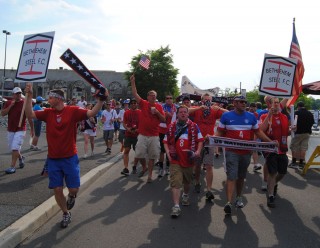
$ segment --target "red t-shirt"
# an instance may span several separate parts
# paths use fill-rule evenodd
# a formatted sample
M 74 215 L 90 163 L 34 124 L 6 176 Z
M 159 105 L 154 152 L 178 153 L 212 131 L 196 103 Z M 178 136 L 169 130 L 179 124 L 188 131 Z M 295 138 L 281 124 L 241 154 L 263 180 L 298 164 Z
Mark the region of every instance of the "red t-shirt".
M 151 114 L 151 107 L 155 107 L 163 116 L 164 112 L 162 107 L 159 103 L 152 104 L 147 101 L 143 99 L 141 99 L 139 103 L 139 107 L 141 111 L 140 117 L 139 120 L 139 134 L 141 134 L 145 136 L 159 136 L 159 127 L 160 121 L 159 117 L 155 114 Z
M 21 125 L 21 127 L 17 127 L 19 126 L 20 118 L 21 115 L 24 102 L 24 100 L 20 100 L 22 101 L 17 102 L 13 105 L 8 113 L 8 126 L 7 131 L 12 132 L 25 131 L 26 129 L 26 116 L 24 113 Z M 4 109 L 11 105 L 12 100 L 8 100 L 3 107 Z
M 271 129 L 269 125 L 268 128 L 266 132 L 264 133 L 272 140 L 277 140 L 279 144 L 281 144 L 282 137 L 282 131 L 283 125 L 287 125 L 286 131 L 287 130 L 289 129 L 288 124 L 288 122 L 284 123 L 281 123 L 280 115 L 284 115 L 281 113 L 278 114 L 273 114 L 271 120 Z M 262 124 L 263 122 L 268 115 L 268 113 L 261 115 L 260 120 Z M 278 154 L 286 154 L 286 152 L 282 152 L 280 149 L 280 146 L 278 148 Z M 286 132 L 283 136 L 287 137 L 288 136 L 288 132 Z
M 202 109 L 201 109 L 194 112 L 194 122 L 198 125 L 203 136 L 204 137 L 206 137 L 208 135 L 214 135 L 214 131 L 216 120 L 221 118 L 221 117 L 223 113 L 221 110 L 215 110 L 211 109 L 210 113 L 211 114 L 205 117 Z
M 130 128 L 135 127 L 136 127 L 137 132 L 136 133 L 128 132 L 126 129 L 125 134 L 125 136 L 128 137 L 137 137 L 138 135 L 139 121 L 139 117 L 141 113 L 141 110 L 138 109 L 134 110 L 130 109 L 124 112 L 123 122 L 127 125 L 126 126 Z
M 77 122 L 87 119 L 87 109 L 83 109 L 76 106 L 65 106 L 62 111 L 58 111 L 52 108 L 47 108 L 42 111 L 36 111 L 35 114 L 37 119 L 41 120 L 46 122 L 46 126 L 48 149 L 48 157 L 53 159 L 58 158 L 65 158 L 70 157 L 77 154 L 76 142 L 77 130 Z

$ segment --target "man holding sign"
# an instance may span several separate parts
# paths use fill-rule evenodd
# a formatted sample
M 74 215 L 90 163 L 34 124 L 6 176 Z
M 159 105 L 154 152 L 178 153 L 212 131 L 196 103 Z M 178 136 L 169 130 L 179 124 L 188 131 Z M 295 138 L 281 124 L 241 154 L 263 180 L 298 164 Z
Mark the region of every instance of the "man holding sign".
M 73 208 L 80 185 L 80 173 L 79 160 L 77 154 L 76 144 L 77 128 L 77 123 L 91 117 L 95 117 L 102 106 L 105 98 L 99 99 L 92 110 L 82 109 L 77 106 L 68 106 L 64 104 L 64 93 L 61 89 L 51 90 L 49 94 L 48 102 L 52 108 L 47 108 L 42 111 L 38 111 L 34 112 L 32 108 L 32 86 L 29 82 L 26 87 L 26 106 L 25 111 L 28 118 L 35 118 L 46 122 L 47 128 L 48 156 L 47 160 L 48 164 L 49 188 L 54 189 L 55 198 L 59 206 L 63 213 L 63 218 L 61 222 L 61 227 L 66 228 L 71 221 L 71 213 L 68 211 Z M 63 192 L 64 180 L 69 191 L 68 200 L 64 196 Z
M 8 135 L 7 134 L 8 141 L 8 145 L 12 153 L 12 158 L 11 165 L 5 172 L 8 174 L 12 174 L 16 172 L 15 164 L 19 158 L 19 167 L 22 168 L 24 167 L 24 159 L 20 152 L 26 132 L 26 117 L 22 111 L 24 102 L 25 101 L 21 98 L 22 92 L 21 88 L 15 87 L 12 92 L 12 100 L 8 100 L 5 105 L 1 112 L 1 115 L 4 116 L 8 115 L 8 129 L 7 127 Z M 34 133 L 34 127 L 32 118 L 27 118 L 30 126 L 30 136 L 32 137 Z M 21 114 L 23 117 L 21 125 L 19 125 L 19 121 Z

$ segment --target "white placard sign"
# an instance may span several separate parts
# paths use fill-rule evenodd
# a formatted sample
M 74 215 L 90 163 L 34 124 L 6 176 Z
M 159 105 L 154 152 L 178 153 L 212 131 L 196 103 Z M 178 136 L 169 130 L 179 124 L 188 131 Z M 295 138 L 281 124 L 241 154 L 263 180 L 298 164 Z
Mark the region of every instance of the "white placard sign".
M 288 97 L 292 96 L 292 91 L 294 83 L 294 77 L 297 63 L 296 59 L 281 57 L 275 55 L 265 54 L 263 66 L 260 83 L 259 90 L 259 94 L 277 96 Z
M 15 79 L 15 82 L 46 82 L 47 73 L 53 41 L 55 32 L 48 32 L 46 33 L 26 35 L 24 39 L 21 52 L 17 71 Z

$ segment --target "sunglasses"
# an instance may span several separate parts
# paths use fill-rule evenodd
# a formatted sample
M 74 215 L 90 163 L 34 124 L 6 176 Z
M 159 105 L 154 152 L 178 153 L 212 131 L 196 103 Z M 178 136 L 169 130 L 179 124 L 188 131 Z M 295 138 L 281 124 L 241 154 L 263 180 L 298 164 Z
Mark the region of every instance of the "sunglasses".
M 171 97 L 166 97 L 166 99 L 174 99 Z

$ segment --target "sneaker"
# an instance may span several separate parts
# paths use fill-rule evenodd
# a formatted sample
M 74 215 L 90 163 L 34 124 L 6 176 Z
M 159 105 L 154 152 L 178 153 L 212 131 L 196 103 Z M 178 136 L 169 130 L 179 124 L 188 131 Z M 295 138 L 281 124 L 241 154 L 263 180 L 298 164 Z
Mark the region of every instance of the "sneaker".
M 85 159 L 89 156 L 87 154 L 84 154 L 83 159 Z
M 199 183 L 195 184 L 194 188 L 195 186 L 195 191 L 196 193 L 200 193 L 201 189 L 201 185 L 202 184 Z
M 137 172 L 136 166 L 133 166 L 132 170 L 132 174 L 136 174 Z
M 267 181 L 266 183 L 263 179 L 261 187 L 262 192 L 263 191 L 267 191 Z
M 158 177 L 158 178 L 162 178 L 164 176 L 165 172 L 165 170 L 161 168 L 159 168 Z
M 253 171 L 256 172 L 262 169 L 262 165 L 258 163 L 259 164 L 254 164 Z
M 291 162 L 288 166 L 290 168 L 298 169 L 297 168 L 299 167 L 297 163 L 295 163 Z
M 10 167 L 4 171 L 6 172 L 4 173 L 8 174 L 12 174 L 16 172 L 16 169 L 14 167 Z
M 111 149 L 109 148 L 108 147 L 106 152 L 108 156 L 109 155 L 111 154 Z
M 181 210 L 179 206 L 174 206 L 172 209 L 171 213 L 171 217 L 173 218 L 177 218 L 181 213 Z
M 60 221 L 60 226 L 63 228 L 69 227 L 68 226 L 71 221 L 71 214 L 72 213 L 68 212 L 63 214 L 63 218 L 61 222 Z
M 278 188 L 278 184 L 277 183 L 274 187 L 274 189 L 273 196 L 276 197 Z
M 232 207 L 232 206 L 230 202 L 228 202 L 224 207 L 224 211 L 226 215 L 231 215 Z
M 94 152 L 92 150 L 91 155 L 92 158 L 94 156 Z
M 190 205 L 189 198 L 188 194 L 182 194 L 182 199 L 181 204 L 184 206 L 189 206 Z
M 211 202 L 213 202 L 214 198 L 215 198 L 212 192 L 211 191 L 207 191 L 206 194 L 206 201 Z
M 298 166 L 299 169 L 303 170 L 305 166 L 305 163 L 299 163 Z
M 108 153 L 109 149 L 108 147 L 105 151 L 105 153 Z
M 237 197 L 235 203 L 235 207 L 239 208 L 243 208 L 244 207 L 244 203 L 243 202 L 242 197 Z
M 122 175 L 129 176 L 129 170 L 126 168 L 124 168 L 121 172 Z
M 21 158 L 19 158 L 19 166 L 21 169 L 24 168 L 25 164 L 25 160 L 24 162 L 25 158 L 24 156 L 21 156 Z
M 67 202 L 67 210 L 71 210 L 74 206 L 75 205 L 75 201 L 76 195 L 72 196 L 72 194 L 71 196 L 69 192 Z
M 267 205 L 268 207 L 273 208 L 275 207 L 274 196 L 269 196 L 267 201 Z
M 30 148 L 31 151 L 40 151 L 41 149 L 39 147 L 31 145 Z

